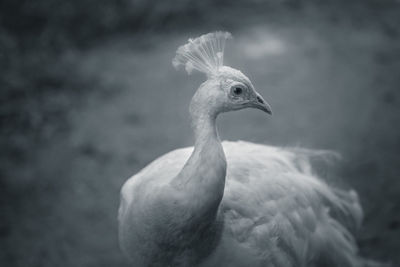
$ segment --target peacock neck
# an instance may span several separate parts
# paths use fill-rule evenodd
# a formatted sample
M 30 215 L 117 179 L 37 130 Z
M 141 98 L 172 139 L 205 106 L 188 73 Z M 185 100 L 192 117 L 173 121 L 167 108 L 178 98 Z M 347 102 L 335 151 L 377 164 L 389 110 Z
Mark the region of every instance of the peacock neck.
M 198 112 L 200 113 L 191 112 L 192 128 L 194 133 L 194 137 L 195 143 L 194 145 L 195 151 L 202 150 L 207 147 L 211 143 L 218 146 L 222 146 L 221 145 L 216 125 L 216 115 L 209 112 Z
M 172 185 L 181 192 L 185 192 L 189 195 L 191 200 L 190 205 L 190 209 L 194 211 L 198 215 L 204 216 L 206 214 L 215 215 L 223 196 L 226 172 L 226 161 L 222 146 L 218 134 L 216 124 L 216 120 L 218 113 L 212 109 L 212 104 L 197 101 L 196 94 L 192 100 L 190 107 L 190 111 L 195 140 L 194 149 L 190 157 L 178 175 L 172 180 Z

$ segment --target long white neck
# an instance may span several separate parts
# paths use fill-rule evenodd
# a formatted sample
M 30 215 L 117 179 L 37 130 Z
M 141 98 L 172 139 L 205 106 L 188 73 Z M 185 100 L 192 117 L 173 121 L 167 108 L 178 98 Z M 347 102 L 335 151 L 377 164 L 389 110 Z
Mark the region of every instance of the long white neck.
M 226 172 L 226 160 L 216 127 L 216 118 L 218 114 L 217 110 L 213 109 L 214 104 L 206 100 L 207 88 L 201 87 L 193 98 L 190 105 L 190 111 L 195 139 L 195 145 L 192 154 L 179 174 L 173 180 L 171 184 L 178 190 L 187 194 L 190 200 L 189 207 L 195 215 L 202 216 L 210 215 L 210 218 L 215 216 L 223 196 Z

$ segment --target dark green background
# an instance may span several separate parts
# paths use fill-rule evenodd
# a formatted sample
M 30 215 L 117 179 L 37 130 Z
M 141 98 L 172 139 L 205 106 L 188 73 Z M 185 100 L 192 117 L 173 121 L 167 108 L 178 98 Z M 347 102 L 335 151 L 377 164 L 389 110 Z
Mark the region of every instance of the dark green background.
M 171 1 L 122 0 L 118 1 L 92 0 L 69 1 L 61 0 L 21 1 L 2 0 L 0 4 L 0 185 L 0 265 L 13 267 L 94 266 L 128 266 L 117 245 L 117 213 L 120 187 L 124 181 L 158 156 L 175 148 L 193 144 L 187 110 L 191 96 L 205 77 L 197 73 L 189 76 L 172 68 L 171 61 L 178 46 L 199 34 L 219 29 L 231 31 L 235 38 L 226 48 L 226 64 L 241 70 L 249 76 L 260 93 L 271 103 L 274 114 L 272 118 L 253 110 L 224 114 L 218 119 L 222 139 L 239 139 L 282 146 L 299 146 L 334 150 L 342 154 L 342 160 L 335 166 L 322 172 L 339 174 L 342 179 L 330 181 L 357 190 L 365 210 L 365 221 L 358 238 L 362 255 L 400 265 L 400 156 L 400 109 L 400 2 L 393 0 L 346 1 L 342 0 L 200 1 L 185 0 Z

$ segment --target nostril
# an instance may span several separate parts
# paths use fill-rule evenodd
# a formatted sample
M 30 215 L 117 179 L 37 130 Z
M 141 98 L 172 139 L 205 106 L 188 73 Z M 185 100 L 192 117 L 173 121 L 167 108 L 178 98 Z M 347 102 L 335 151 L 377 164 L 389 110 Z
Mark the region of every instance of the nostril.
M 257 95 L 257 100 L 258 102 L 263 104 L 264 102 L 262 98 L 258 96 Z

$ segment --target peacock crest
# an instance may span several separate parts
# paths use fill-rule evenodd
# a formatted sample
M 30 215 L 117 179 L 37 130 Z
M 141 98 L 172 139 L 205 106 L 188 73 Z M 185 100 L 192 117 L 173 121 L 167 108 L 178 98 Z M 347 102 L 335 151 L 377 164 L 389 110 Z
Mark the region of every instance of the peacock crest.
M 187 44 L 181 46 L 177 49 L 175 57 L 172 62 L 173 66 L 178 70 L 180 66 L 184 66 L 189 75 L 195 69 L 206 74 L 209 76 L 213 76 L 217 74 L 219 69 L 223 64 L 224 51 L 226 40 L 232 38 L 232 35 L 228 32 L 217 31 L 217 32 L 208 33 L 194 39 L 189 39 Z

